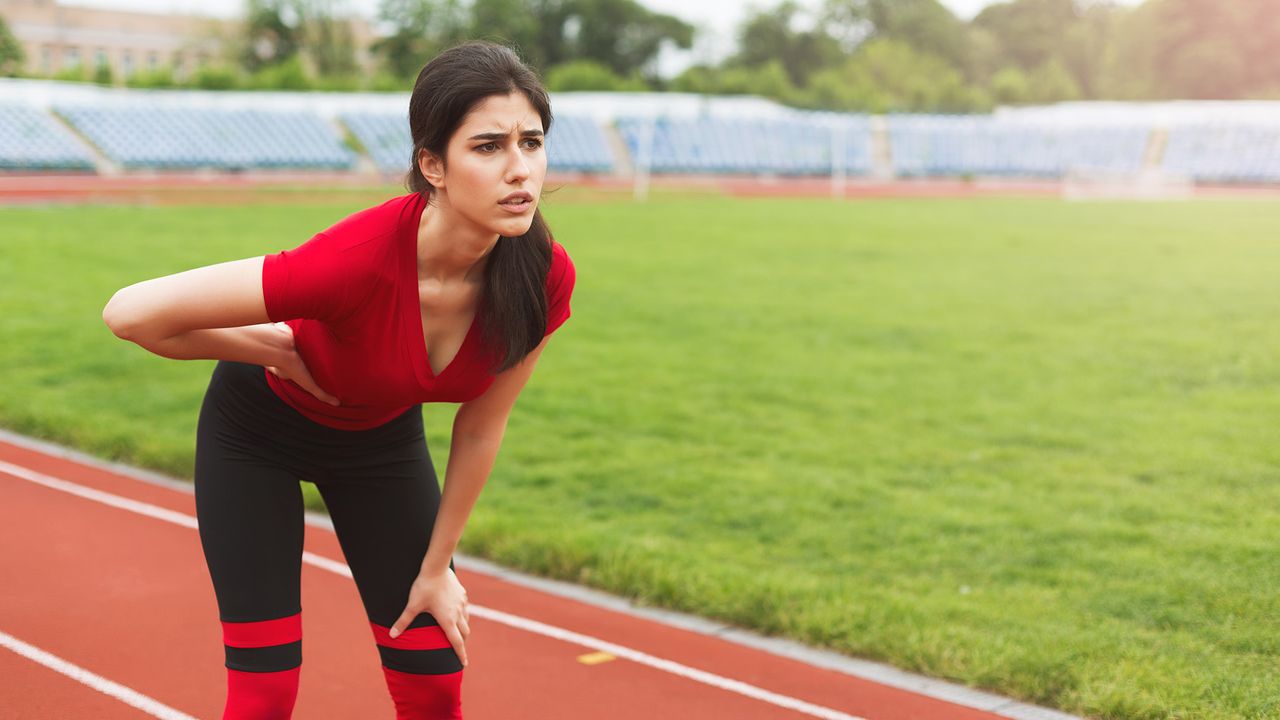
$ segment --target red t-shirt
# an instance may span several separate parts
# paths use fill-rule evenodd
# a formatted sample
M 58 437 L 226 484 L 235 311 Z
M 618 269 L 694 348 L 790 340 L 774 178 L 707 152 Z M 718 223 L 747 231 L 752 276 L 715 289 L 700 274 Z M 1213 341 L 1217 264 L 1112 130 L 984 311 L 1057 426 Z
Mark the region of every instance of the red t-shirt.
M 430 369 L 421 321 L 417 268 L 417 233 L 425 202 L 414 192 L 348 216 L 296 248 L 264 256 L 262 283 L 267 315 L 274 322 L 286 322 L 293 330 L 297 350 L 318 385 L 341 400 L 339 407 L 327 404 L 289 380 L 282 380 L 264 369 L 270 387 L 284 402 L 316 422 L 340 429 L 357 430 L 375 427 L 424 402 L 464 402 L 480 396 L 494 381 L 482 339 L 478 312 L 455 358 L 436 376 Z M 546 283 L 548 303 L 548 336 L 570 316 L 569 302 L 576 277 L 574 266 L 562 245 L 552 240 L 552 261 Z

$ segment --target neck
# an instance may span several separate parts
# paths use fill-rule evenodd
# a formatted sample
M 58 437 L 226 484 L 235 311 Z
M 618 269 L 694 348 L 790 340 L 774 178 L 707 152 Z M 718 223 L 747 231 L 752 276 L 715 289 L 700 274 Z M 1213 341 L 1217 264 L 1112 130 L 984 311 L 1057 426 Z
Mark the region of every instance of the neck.
M 438 190 L 432 192 L 431 201 L 423 211 L 417 238 L 417 264 L 420 279 L 435 279 L 441 281 L 474 281 L 481 277 L 490 252 L 497 242 L 499 236 L 468 221 L 453 210 L 444 191 Z

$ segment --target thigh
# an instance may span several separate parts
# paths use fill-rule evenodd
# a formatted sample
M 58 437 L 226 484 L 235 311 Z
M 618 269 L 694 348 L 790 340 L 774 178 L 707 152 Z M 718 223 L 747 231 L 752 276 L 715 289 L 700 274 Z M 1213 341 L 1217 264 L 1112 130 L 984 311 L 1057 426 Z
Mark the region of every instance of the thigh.
M 201 408 L 196 438 L 195 493 L 198 530 L 223 622 L 249 622 L 290 616 L 300 612 L 300 573 L 304 532 L 302 495 L 297 474 L 274 457 L 269 436 L 253 431 L 219 402 L 223 378 L 216 370 Z
M 428 547 L 441 496 L 438 481 L 424 442 L 420 441 L 413 446 L 401 449 L 396 456 L 364 471 L 317 484 L 331 519 L 340 544 L 371 620 L 390 627 L 404 610 L 410 587 L 417 576 Z
M 377 463 L 370 462 L 360 474 L 334 478 L 318 485 L 370 622 L 385 629 L 394 624 L 406 607 L 410 588 L 418 574 L 429 544 L 441 496 L 438 482 L 424 441 L 420 439 L 415 443 L 399 448 Z M 457 672 L 462 667 L 452 649 L 428 651 L 404 651 L 380 646 L 384 664 L 394 667 L 404 665 L 411 672 Z M 410 623 L 409 629 L 439 625 L 429 613 L 421 613 Z M 404 652 L 416 652 L 413 657 L 400 657 Z

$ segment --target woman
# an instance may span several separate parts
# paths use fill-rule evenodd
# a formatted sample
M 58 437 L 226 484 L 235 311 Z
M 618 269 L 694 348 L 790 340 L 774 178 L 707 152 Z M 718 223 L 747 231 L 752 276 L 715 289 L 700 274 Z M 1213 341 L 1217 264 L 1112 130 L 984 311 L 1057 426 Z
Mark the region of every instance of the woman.
M 451 555 L 495 460 L 511 409 L 552 333 L 568 317 L 575 270 L 563 247 L 553 240 L 537 208 L 547 164 L 543 141 L 552 119 L 547 94 L 536 77 L 508 47 L 473 41 L 446 50 L 421 69 L 410 100 L 409 119 L 414 146 L 407 194 L 352 214 L 292 250 L 204 267 L 132 285 L 117 292 L 104 309 L 104 320 L 116 334 L 168 359 L 218 359 L 198 419 L 194 488 L 200 536 L 218 603 L 229 676 L 224 718 L 290 718 L 297 694 L 301 657 L 300 590 L 303 510 L 299 478 L 315 483 L 325 502 L 366 611 L 398 718 L 461 718 L 460 689 L 469 631 L 466 592 L 453 572 Z M 422 402 L 459 402 L 442 496 L 424 440 Z

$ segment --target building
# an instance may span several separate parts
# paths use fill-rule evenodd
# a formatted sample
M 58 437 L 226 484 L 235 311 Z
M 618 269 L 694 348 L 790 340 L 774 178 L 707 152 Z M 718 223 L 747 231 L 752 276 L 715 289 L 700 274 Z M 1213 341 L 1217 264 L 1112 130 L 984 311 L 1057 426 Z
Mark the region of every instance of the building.
M 229 42 L 242 32 L 241 21 L 191 15 L 166 14 L 65 6 L 54 0 L 0 0 L 0 13 L 25 52 L 24 73 L 49 77 L 79 67 L 95 68 L 107 64 L 115 78 L 124 79 L 141 70 L 149 71 L 169 67 L 177 79 L 183 79 L 199 68 L 218 61 L 226 55 Z M 362 17 L 351 18 L 356 45 L 356 59 L 359 66 L 368 69 L 372 62 L 367 49 L 374 39 L 369 25 Z

